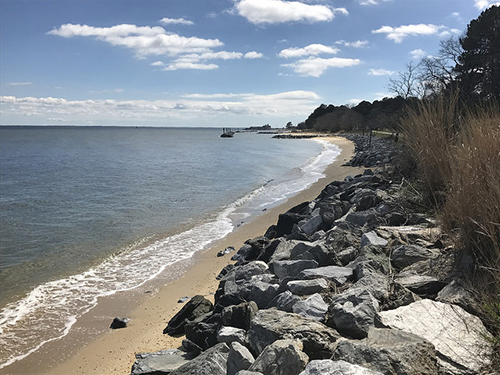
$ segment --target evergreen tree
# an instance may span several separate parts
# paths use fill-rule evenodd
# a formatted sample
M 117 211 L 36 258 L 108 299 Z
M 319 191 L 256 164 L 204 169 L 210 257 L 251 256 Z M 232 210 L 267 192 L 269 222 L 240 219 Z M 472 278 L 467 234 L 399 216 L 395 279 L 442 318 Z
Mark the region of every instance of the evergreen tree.
M 477 100 L 478 99 L 493 99 L 500 102 L 500 6 L 492 6 L 486 10 L 476 19 L 471 21 L 468 26 L 466 36 L 459 40 L 464 51 L 459 57 L 458 65 L 455 68 L 458 74 L 458 80 L 462 93 L 466 95 L 467 99 Z

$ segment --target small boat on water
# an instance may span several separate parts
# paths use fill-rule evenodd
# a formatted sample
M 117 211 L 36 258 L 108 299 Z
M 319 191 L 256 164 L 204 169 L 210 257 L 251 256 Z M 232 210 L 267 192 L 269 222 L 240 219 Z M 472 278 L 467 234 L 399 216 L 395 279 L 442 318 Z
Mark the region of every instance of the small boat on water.
M 232 128 L 223 128 L 222 135 L 221 133 L 220 137 L 227 138 L 232 138 L 234 136 L 234 132 L 230 129 Z

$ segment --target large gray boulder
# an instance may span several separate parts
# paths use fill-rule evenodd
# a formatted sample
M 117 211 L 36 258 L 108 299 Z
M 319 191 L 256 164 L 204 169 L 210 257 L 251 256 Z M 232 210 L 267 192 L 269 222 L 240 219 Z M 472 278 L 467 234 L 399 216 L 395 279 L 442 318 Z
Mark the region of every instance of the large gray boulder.
M 261 261 L 253 261 L 244 265 L 235 267 L 234 271 L 234 276 L 235 280 L 251 280 L 252 276 L 264 274 L 269 272 L 268 269 L 269 268 L 267 264 Z
M 437 257 L 439 255 L 439 251 L 435 249 L 429 249 L 421 246 L 413 245 L 401 245 L 392 250 L 391 261 L 394 268 L 400 270 L 417 262 Z
M 232 305 L 224 308 L 222 312 L 222 323 L 227 326 L 230 326 L 247 330 L 249 328 L 251 319 L 253 318 L 258 310 L 258 307 L 256 303 L 252 301 L 246 302 L 236 305 Z
M 249 367 L 249 371 L 256 371 L 268 375 L 297 375 L 304 370 L 309 360 L 308 356 L 302 351 L 302 342 L 295 340 L 288 339 L 284 340 L 277 340 L 265 348 L 256 359 L 254 363 Z
M 328 289 L 328 282 L 323 278 L 316 278 L 318 279 L 304 280 L 294 280 L 290 281 L 286 284 L 288 289 L 294 294 L 302 296 L 306 295 L 310 295 L 315 293 L 322 292 Z
M 395 279 L 395 281 L 415 293 L 421 296 L 434 296 L 442 290 L 446 284 L 445 282 L 441 281 L 436 277 L 423 275 L 408 274 L 400 273 Z
M 377 235 L 378 234 L 374 231 L 369 231 L 371 232 L 364 233 L 361 238 L 361 247 L 364 247 L 368 245 L 380 246 L 383 247 L 387 246 L 388 242 L 387 240 Z
M 252 287 L 248 296 L 250 300 L 255 302 L 259 308 L 265 308 L 273 299 L 278 293 L 279 285 L 277 284 L 272 284 L 258 281 L 258 282 L 253 283 Z
M 306 251 L 310 246 L 306 243 L 302 241 L 294 240 L 282 240 L 277 246 L 270 260 L 270 263 L 283 260 L 289 260 L 291 257 L 292 250 L 298 247 L 297 251 Z
M 328 306 L 323 299 L 320 294 L 316 293 L 304 300 L 299 301 L 293 305 L 292 311 L 295 313 L 310 319 L 321 322 L 324 321 L 326 314 L 328 310 Z
M 207 350 L 194 359 L 173 371 L 170 375 L 227 375 L 227 364 L 230 348 L 224 343 L 220 343 Z
M 156 375 L 169 374 L 176 369 L 187 363 L 194 358 L 194 355 L 177 349 L 170 349 L 152 353 L 144 353 L 136 354 L 136 360 L 132 368 L 131 375 L 150 375 L 154 374 Z
M 163 331 L 164 334 L 168 334 L 172 336 L 176 335 L 180 335 L 185 333 L 185 325 L 190 321 L 192 321 L 205 314 L 213 310 L 213 304 L 209 300 L 205 298 L 201 295 L 195 295 L 191 300 L 187 302 L 179 312 L 169 321 L 167 327 Z
M 328 312 L 328 316 L 327 325 L 335 329 L 340 333 L 348 337 L 356 338 L 360 339 L 366 337 L 370 328 L 380 324 L 380 318 L 378 313 L 379 307 L 378 301 L 372 296 L 370 292 L 365 289 L 356 288 L 352 288 L 341 294 L 333 297 Z
M 229 345 L 234 342 L 238 342 L 243 345 L 245 345 L 247 340 L 246 339 L 246 331 L 243 329 L 234 327 L 230 327 L 222 326 L 217 333 L 217 341 L 220 343 L 224 342 Z
M 334 361 L 327 359 L 323 360 L 313 360 L 308 364 L 303 372 L 298 375 L 382 375 L 383 373 L 375 371 L 353 364 L 341 360 L 337 361 Z
M 282 280 L 288 277 L 294 277 L 298 275 L 302 271 L 306 269 L 318 268 L 318 263 L 314 260 L 283 260 L 281 261 L 277 261 L 272 263 L 274 274 L 281 280 Z
M 265 310 L 259 310 L 251 322 L 247 337 L 249 344 L 253 352 L 259 354 L 269 345 L 277 340 L 287 338 L 292 338 L 300 340 L 303 344 L 303 351 L 312 359 L 323 359 L 330 358 L 335 348 L 335 342 L 340 337 L 335 330 L 315 321 L 303 317 L 297 314 L 288 313 L 272 308 Z
M 314 269 L 308 269 L 303 271 L 299 274 L 298 278 L 305 279 L 311 279 L 324 278 L 334 282 L 339 286 L 345 283 L 353 278 L 354 274 L 353 269 L 348 267 L 330 266 L 323 267 L 319 267 Z
M 414 334 L 426 339 L 434 345 L 437 351 L 439 364 L 450 374 L 475 374 L 483 367 L 490 363 L 491 346 L 484 337 L 489 335 L 480 319 L 468 313 L 459 306 L 454 306 L 439 302 L 424 299 L 394 310 L 380 312 L 382 323 L 391 328 Z
M 253 356 L 247 348 L 243 345 L 237 342 L 234 342 L 229 345 L 230 349 L 227 362 L 227 375 L 233 375 L 242 370 L 246 370 L 253 364 L 255 360 Z
M 363 366 L 375 371 L 379 371 L 386 375 L 412 375 L 416 374 L 429 375 L 438 375 L 438 368 L 435 348 L 432 344 L 420 337 L 412 334 L 390 329 L 379 329 L 373 328 L 369 331 L 368 338 L 360 341 L 354 340 L 339 340 L 333 359 L 342 360 Z
M 300 297 L 293 294 L 288 290 L 279 294 L 271 301 L 267 307 L 268 308 L 276 307 L 279 310 L 287 312 L 293 312 L 293 307 L 298 301 L 302 301 Z

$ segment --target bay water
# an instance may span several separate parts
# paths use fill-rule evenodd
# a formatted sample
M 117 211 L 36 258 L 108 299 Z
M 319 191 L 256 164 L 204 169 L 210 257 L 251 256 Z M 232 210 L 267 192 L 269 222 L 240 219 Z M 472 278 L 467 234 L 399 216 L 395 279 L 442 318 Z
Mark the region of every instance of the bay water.
M 254 219 L 265 210 L 279 204 L 323 177 L 322 172 L 341 152 L 336 146 L 325 141 L 272 139 L 272 135 L 242 132 L 235 134 L 234 138 L 220 138 L 220 129 L 195 128 L 69 127 L 0 127 L 0 368 L 7 366 L 37 350 L 47 342 L 56 340 L 67 334 L 76 320 L 95 306 L 101 297 L 136 288 L 184 260 L 231 232 L 234 228 Z

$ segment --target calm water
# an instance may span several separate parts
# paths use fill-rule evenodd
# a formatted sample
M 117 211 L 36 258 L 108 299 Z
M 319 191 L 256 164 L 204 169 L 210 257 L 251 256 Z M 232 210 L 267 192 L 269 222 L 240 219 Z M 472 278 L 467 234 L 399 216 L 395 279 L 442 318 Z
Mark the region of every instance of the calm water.
M 99 297 L 134 288 L 153 278 L 179 260 L 185 259 L 231 232 L 235 226 L 252 219 L 264 209 L 283 202 L 286 198 L 307 187 L 322 176 L 321 172 L 340 152 L 334 145 L 307 140 L 276 140 L 267 135 L 252 133 L 237 133 L 233 139 L 219 138 L 220 129 L 100 128 L 9 128 L 0 128 L 0 286 L 0 369 L 36 350 L 46 342 L 64 336 L 78 317 L 94 306 Z

